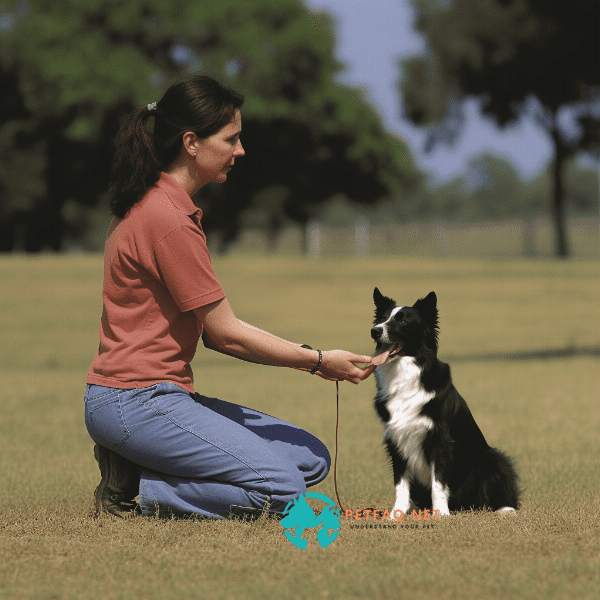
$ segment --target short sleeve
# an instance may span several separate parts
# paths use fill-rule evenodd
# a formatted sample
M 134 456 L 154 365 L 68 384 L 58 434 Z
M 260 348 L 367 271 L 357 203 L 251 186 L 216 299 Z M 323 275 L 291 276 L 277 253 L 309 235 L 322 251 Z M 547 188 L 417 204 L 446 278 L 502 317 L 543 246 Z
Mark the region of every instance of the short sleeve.
M 223 299 L 225 295 L 213 269 L 205 238 L 201 230 L 197 228 L 190 223 L 189 227 L 182 225 L 170 232 L 156 244 L 154 251 L 154 257 L 159 275 L 177 305 L 182 312 L 188 311 L 214 302 Z

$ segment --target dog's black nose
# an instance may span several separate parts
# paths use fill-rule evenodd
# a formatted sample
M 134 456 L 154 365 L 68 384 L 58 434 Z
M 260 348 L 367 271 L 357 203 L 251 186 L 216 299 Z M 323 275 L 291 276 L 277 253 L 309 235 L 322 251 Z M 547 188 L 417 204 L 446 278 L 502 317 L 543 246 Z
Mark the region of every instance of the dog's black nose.
M 379 340 L 382 335 L 382 330 L 376 327 L 373 327 L 371 330 L 371 336 L 375 341 Z

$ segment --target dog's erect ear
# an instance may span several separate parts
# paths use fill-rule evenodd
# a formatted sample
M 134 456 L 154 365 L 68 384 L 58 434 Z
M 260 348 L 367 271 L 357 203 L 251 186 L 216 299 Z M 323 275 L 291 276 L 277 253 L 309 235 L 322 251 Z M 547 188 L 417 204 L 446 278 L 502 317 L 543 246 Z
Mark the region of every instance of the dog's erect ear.
M 432 291 L 424 298 L 417 301 L 412 307 L 421 314 L 422 318 L 426 320 L 432 328 L 437 328 L 438 321 L 437 298 L 436 294 Z
M 379 321 L 388 310 L 395 306 L 395 301 L 388 297 L 382 295 L 378 288 L 374 288 L 373 298 L 376 306 L 375 317 L 375 322 Z
M 432 291 L 424 298 L 417 301 L 412 307 L 417 310 L 429 328 L 429 332 L 427 336 L 429 340 L 428 343 L 436 348 L 437 352 L 439 331 L 438 320 L 437 299 L 436 294 Z
M 437 297 L 434 291 L 432 291 L 424 298 L 424 302 L 428 303 L 434 308 L 438 307 L 437 306 Z

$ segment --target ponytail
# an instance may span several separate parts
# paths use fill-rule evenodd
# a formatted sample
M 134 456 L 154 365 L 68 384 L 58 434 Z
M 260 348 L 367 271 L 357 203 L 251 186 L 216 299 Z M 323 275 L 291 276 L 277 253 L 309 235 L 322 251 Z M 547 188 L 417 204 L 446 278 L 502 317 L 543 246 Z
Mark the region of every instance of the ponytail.
M 115 156 L 111 172 L 109 204 L 114 215 L 122 219 L 131 207 L 143 197 L 148 189 L 156 183 L 160 175 L 178 156 L 182 146 L 183 134 L 192 130 L 201 140 L 209 137 L 231 122 L 237 109 L 243 104 L 244 97 L 209 77 L 196 75 L 172 85 L 160 101 L 138 109 L 128 116 L 117 135 Z M 154 129 L 150 131 L 147 120 L 151 116 L 155 118 Z
M 116 152 L 111 171 L 110 192 L 109 204 L 114 215 L 122 219 L 129 209 L 146 193 L 147 189 L 154 185 L 159 178 L 161 167 L 154 148 L 153 137 L 148 128 L 147 120 L 152 113 L 147 106 L 136 110 L 127 117 L 116 138 Z

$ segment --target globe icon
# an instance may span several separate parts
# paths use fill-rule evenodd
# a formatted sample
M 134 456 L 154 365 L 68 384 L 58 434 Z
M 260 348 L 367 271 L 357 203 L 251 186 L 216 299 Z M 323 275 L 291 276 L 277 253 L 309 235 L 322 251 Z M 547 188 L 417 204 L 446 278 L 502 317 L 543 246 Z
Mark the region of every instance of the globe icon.
M 302 494 L 295 500 L 289 502 L 284 511 L 281 524 L 284 529 L 284 533 L 289 541 L 297 547 L 306 550 L 308 540 L 301 535 L 308 529 L 316 529 L 318 542 L 322 549 L 331 544 L 338 536 L 341 526 L 339 509 L 332 500 L 323 494 L 306 492 L 306 494 Z M 307 498 L 319 500 L 325 504 L 318 516 L 308 502 Z

